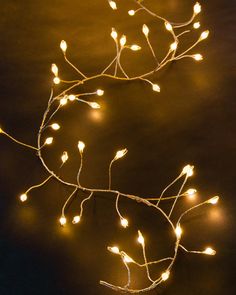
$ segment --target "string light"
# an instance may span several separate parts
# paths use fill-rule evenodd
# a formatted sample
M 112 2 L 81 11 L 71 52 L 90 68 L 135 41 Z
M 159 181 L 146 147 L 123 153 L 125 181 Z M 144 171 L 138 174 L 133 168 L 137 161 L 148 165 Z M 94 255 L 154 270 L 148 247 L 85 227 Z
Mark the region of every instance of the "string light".
M 118 255 L 125 266 L 127 270 L 128 281 L 125 286 L 117 286 L 104 281 L 100 281 L 101 284 L 114 290 L 129 293 L 140 293 L 146 291 L 150 291 L 169 278 L 171 270 L 180 249 L 188 253 L 215 255 L 216 251 L 209 247 L 202 251 L 189 251 L 182 245 L 181 241 L 183 232 L 181 225 L 182 219 L 190 212 L 208 204 L 216 205 L 220 197 L 215 196 L 184 211 L 180 216 L 177 223 L 174 224 L 172 217 L 176 204 L 182 196 L 194 197 L 196 189 L 189 189 L 185 192 L 183 192 L 186 183 L 189 177 L 193 175 L 194 165 L 186 165 L 178 176 L 168 185 L 163 190 L 159 197 L 151 198 L 143 197 L 125 193 L 111 189 L 111 169 L 114 162 L 124 157 L 128 151 L 127 147 L 117 151 L 109 166 L 109 179 L 108 188 L 95 189 L 82 186 L 80 182 L 80 176 L 83 166 L 83 154 L 85 147 L 85 142 L 79 141 L 77 146 L 79 150 L 81 162 L 77 176 L 77 183 L 65 181 L 63 177 L 59 175 L 50 169 L 42 152 L 43 145 L 50 145 L 53 141 L 53 137 L 46 137 L 46 140 L 42 143 L 46 130 L 50 127 L 54 130 L 60 129 L 59 123 L 51 123 L 60 108 L 69 102 L 84 103 L 95 109 L 102 107 L 96 102 L 81 99 L 81 96 L 95 95 L 102 96 L 105 90 L 98 89 L 94 92 L 73 94 L 72 90 L 93 79 L 104 78 L 108 77 L 117 80 L 134 82 L 137 81 L 150 84 L 154 92 L 160 92 L 160 86 L 152 82 L 149 78 L 173 61 L 177 61 L 184 58 L 192 58 L 198 61 L 204 59 L 200 53 L 194 54 L 189 53 L 202 41 L 207 38 L 209 34 L 208 30 L 203 31 L 195 42 L 184 50 L 177 50 L 178 46 L 184 37 L 189 30 L 184 30 L 176 34 L 176 29 L 186 28 L 191 25 L 195 29 L 200 28 L 200 22 L 195 22 L 195 18 L 201 11 L 201 5 L 197 2 L 193 7 L 193 14 L 187 22 L 177 23 L 170 21 L 147 8 L 142 1 L 137 0 L 135 3 L 139 8 L 135 10 L 132 9 L 127 12 L 131 16 L 135 15 L 137 11 L 141 10 L 156 20 L 161 21 L 173 40 L 162 60 L 157 56 L 148 37 L 150 32 L 149 27 L 144 23 L 142 27 L 142 32 L 145 36 L 146 41 L 155 60 L 155 64 L 151 70 L 137 75 L 131 75 L 126 72 L 121 62 L 121 56 L 123 49 L 127 48 L 133 51 L 139 51 L 141 47 L 135 44 L 131 45 L 127 44 L 127 39 L 125 35 L 121 33 L 118 43 L 118 33 L 113 27 L 111 30 L 111 36 L 115 42 L 116 46 L 116 55 L 104 70 L 100 73 L 88 77 L 80 71 L 78 67 L 71 63 L 66 56 L 67 46 L 66 41 L 62 40 L 60 46 L 64 59 L 79 76 L 77 80 L 70 81 L 66 81 L 58 77 L 58 68 L 55 63 L 51 65 L 51 71 L 54 76 L 53 81 L 54 85 L 41 123 L 37 137 L 38 147 L 29 145 L 18 140 L 0 128 L 0 133 L 10 139 L 14 142 L 37 152 L 37 155 L 49 175 L 44 181 L 31 187 L 23 194 L 19 197 L 21 202 L 25 202 L 28 198 L 28 193 L 33 189 L 43 186 L 51 179 L 55 179 L 60 183 L 72 189 L 62 208 L 61 216 L 58 222 L 63 226 L 67 224 L 66 211 L 68 204 L 72 204 L 74 197 L 82 192 L 88 196 L 80 202 L 80 213 L 74 216 L 72 220 L 73 225 L 79 223 L 82 217 L 84 205 L 98 192 L 115 196 L 116 198 L 115 204 L 117 213 L 122 227 L 126 228 L 129 224 L 128 219 L 123 217 L 120 211 L 118 202 L 120 197 L 128 199 L 151 208 L 163 216 L 175 236 L 174 252 L 172 256 L 153 261 L 147 260 L 145 249 L 145 240 L 143 235 L 139 229 L 137 241 L 142 247 L 144 263 L 140 263 L 136 261 L 123 251 L 120 250 L 117 246 L 107 247 L 108 251 Z M 137 266 L 146 269 L 147 278 L 150 283 L 148 286 L 138 289 L 132 289 L 129 263 L 133 263 Z M 163 262 L 169 262 L 168 267 L 156 278 L 151 278 L 149 267 L 150 264 L 155 265 Z M 175 196 L 165 196 L 167 190 L 173 186 L 177 181 L 182 181 L 182 185 Z M 60 93 L 54 96 L 54 87 L 57 88 L 58 83 L 70 83 L 70 85 Z M 166 212 L 161 206 L 163 202 L 168 201 L 173 202 L 170 212 Z M 68 154 L 65 150 L 61 156 L 61 169 L 68 159 Z M 108 0 L 109 5 L 113 10 L 117 10 L 116 2 Z M 113 66 L 114 66 L 114 72 L 110 73 Z M 54 109 L 55 103 L 60 103 Z M 121 74 L 117 74 L 119 69 Z

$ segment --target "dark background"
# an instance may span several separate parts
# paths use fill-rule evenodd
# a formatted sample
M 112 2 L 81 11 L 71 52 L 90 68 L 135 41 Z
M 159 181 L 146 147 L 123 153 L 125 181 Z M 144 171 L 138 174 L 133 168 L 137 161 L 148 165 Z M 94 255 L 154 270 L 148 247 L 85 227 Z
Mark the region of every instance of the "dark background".
M 170 65 L 151 79 L 161 85 L 161 93 L 155 93 L 143 82 L 118 82 L 111 79 L 96 80 L 81 87 L 81 91 L 93 91 L 98 88 L 106 90 L 103 98 L 89 98 L 102 104 L 101 111 L 92 111 L 87 106 L 73 104 L 64 108 L 56 119 L 63 127 L 55 136 L 55 144 L 48 148 L 48 164 L 57 169 L 62 150 L 70 151 L 70 160 L 62 171 L 64 179 L 75 180 L 79 160 L 76 144 L 79 139 L 86 142 L 85 165 L 81 178 L 82 184 L 88 187 L 107 187 L 107 166 L 117 149 L 127 147 L 129 152 L 124 160 L 117 162 L 113 170 L 113 187 L 124 192 L 147 196 L 157 195 L 181 170 L 184 165 L 190 163 L 195 165 L 195 174 L 186 188 L 197 187 L 197 201 L 180 200 L 177 213 L 191 205 L 217 194 L 221 196 L 218 207 L 207 207 L 188 216 L 183 223 L 184 233 L 183 243 L 190 249 L 202 249 L 209 244 L 217 250 L 217 256 L 197 256 L 180 252 L 169 280 L 149 294 L 201 295 L 236 294 L 235 249 L 235 163 L 236 130 L 235 107 L 235 25 L 236 1 L 209 0 L 201 1 L 203 12 L 200 17 L 202 28 L 185 38 L 184 46 L 196 39 L 199 33 L 206 28 L 211 32 L 208 40 L 200 45 L 193 53 L 201 52 L 205 58 L 200 64 L 188 59 Z M 114 195 L 98 195 L 87 205 L 81 225 L 62 228 L 57 224 L 61 207 L 70 190 L 53 181 L 46 186 L 31 193 L 29 202 L 20 205 L 17 197 L 28 187 L 43 180 L 47 176 L 34 153 L 12 143 L 2 135 L 0 139 L 1 187 L 0 218 L 0 294 L 113 294 L 114 292 L 99 285 L 100 279 L 124 285 L 126 273 L 117 257 L 107 252 L 106 246 L 116 244 L 141 261 L 140 249 L 135 241 L 138 228 L 143 231 L 147 240 L 148 257 L 153 258 L 172 250 L 173 235 L 160 217 L 152 210 L 125 200 L 121 200 L 121 211 L 130 221 L 130 227 L 126 230 L 120 228 L 114 205 Z M 139 53 L 127 52 L 123 57 L 123 65 L 132 76 L 152 69 L 153 60 L 143 40 L 141 27 L 144 22 L 151 28 L 150 37 L 159 56 L 163 56 L 170 41 L 162 25 L 143 13 L 130 18 L 126 12 L 136 6 L 130 1 L 117 1 L 120 10 L 112 11 L 105 0 L 69 1 L 26 1 L 2 0 L 0 24 L 0 76 L 0 122 L 2 128 L 23 141 L 35 145 L 37 131 L 48 99 L 52 76 L 50 72 L 50 65 L 54 62 L 58 65 L 61 76 L 66 79 L 77 78 L 76 73 L 65 64 L 59 48 L 60 40 L 65 39 L 69 45 L 68 54 L 86 75 L 92 75 L 102 70 L 114 56 L 115 50 L 110 34 L 111 26 L 127 35 L 128 41 L 142 45 L 143 49 Z M 192 11 L 193 1 L 182 0 L 150 1 L 145 4 L 169 19 L 179 21 L 187 19 Z M 142 275 L 134 271 L 133 281 L 139 286 L 145 282 Z M 69 220 L 80 206 L 77 199 L 74 204 L 67 212 Z

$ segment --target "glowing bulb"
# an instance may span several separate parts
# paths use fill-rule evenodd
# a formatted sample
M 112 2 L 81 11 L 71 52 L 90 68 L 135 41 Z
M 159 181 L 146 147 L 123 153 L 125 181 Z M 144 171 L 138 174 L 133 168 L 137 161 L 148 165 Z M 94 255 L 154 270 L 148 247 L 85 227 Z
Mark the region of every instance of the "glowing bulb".
M 74 101 L 76 98 L 76 96 L 72 94 L 68 96 L 68 98 L 70 101 Z
M 195 54 L 192 56 L 196 61 L 200 61 L 203 60 L 203 56 L 200 54 Z
M 213 205 L 217 204 L 219 200 L 219 196 L 215 196 L 213 197 L 206 202 L 209 203 Z
M 122 48 L 126 43 L 126 37 L 127 36 L 123 35 L 122 36 L 120 39 L 120 44 Z
M 78 148 L 81 154 L 82 152 L 83 154 L 83 151 L 85 147 L 85 143 L 81 141 L 79 141 L 78 144 Z
M 48 137 L 47 139 L 46 137 L 45 144 L 49 145 L 52 144 L 53 140 L 53 137 Z
M 53 81 L 55 85 L 56 84 L 59 84 L 61 82 L 59 77 L 54 77 Z
M 170 46 L 171 51 L 173 51 L 177 49 L 178 43 L 177 42 L 173 42 Z
M 67 97 L 64 97 L 60 99 L 60 105 L 63 106 L 67 104 Z
M 200 22 L 196 22 L 193 24 L 193 28 L 196 29 L 200 28 Z
M 115 29 L 113 27 L 112 29 L 111 36 L 116 42 L 118 34 L 117 33 Z
M 59 220 L 60 223 L 63 227 L 65 225 L 67 221 L 65 217 L 63 215 Z
M 104 94 L 104 90 L 100 89 L 96 89 L 98 90 L 96 92 L 98 96 L 102 96 Z
M 4 133 L 3 129 L 1 127 L 0 129 L 0 133 Z
M 55 130 L 59 130 L 60 129 L 60 125 L 57 123 L 53 123 L 51 126 L 52 129 Z
M 89 105 L 94 109 L 99 109 L 100 107 L 100 105 L 98 103 L 94 102 L 90 102 Z
M 67 45 L 66 41 L 62 40 L 60 44 L 60 47 L 63 52 L 64 53 L 65 53 L 67 49 Z
M 118 247 L 116 246 L 112 246 L 114 247 L 107 247 L 107 249 L 111 252 L 115 254 L 119 254 L 120 252 Z
M 209 30 L 205 30 L 207 31 L 202 32 L 199 39 L 202 40 L 206 39 L 207 38 L 209 34 Z
M 162 273 L 161 277 L 163 281 L 166 281 L 169 277 L 170 273 L 168 269 L 166 272 Z
M 79 223 L 81 219 L 80 216 L 74 216 L 72 223 L 75 224 Z
M 124 258 L 123 256 L 124 262 L 129 263 L 130 263 L 134 262 L 132 258 L 126 254 L 124 254 Z
M 142 30 L 143 34 L 147 37 L 149 33 L 149 29 L 147 25 L 145 24 L 143 24 Z
M 65 151 L 64 151 L 61 157 L 62 162 L 65 163 L 68 159 L 69 157 L 67 152 Z
M 133 10 L 129 10 L 128 13 L 130 16 L 134 16 L 135 15 L 135 11 Z
M 183 168 L 182 173 L 187 175 L 189 177 L 193 175 L 193 171 L 194 167 L 195 166 L 187 165 Z
M 121 218 L 120 222 L 123 228 L 124 226 L 124 228 L 128 227 L 128 220 L 124 218 Z
M 157 84 L 152 84 L 152 87 L 153 91 L 158 92 L 160 92 L 160 86 Z
M 144 245 L 144 241 L 145 243 L 144 238 L 141 232 L 139 230 L 138 233 L 138 237 L 137 241 L 142 245 Z
M 186 193 L 189 198 L 193 198 L 197 191 L 196 189 L 188 189 L 186 192 Z
M 56 76 L 58 76 L 58 68 L 56 64 L 52 64 L 51 69 L 52 73 Z
M 176 229 L 175 230 L 176 237 L 179 239 L 180 238 L 182 234 L 182 230 L 180 226 L 181 225 L 177 225 Z
M 166 30 L 171 31 L 173 30 L 172 26 L 169 22 L 165 22 L 165 26 Z
M 21 202 L 25 202 L 27 199 L 28 198 L 26 194 L 22 194 L 20 197 Z
M 118 151 L 117 152 L 115 156 L 114 160 L 120 159 L 121 158 L 127 154 L 128 150 L 126 148 Z
M 141 48 L 141 47 L 135 44 L 133 45 L 131 45 L 130 48 L 131 50 L 136 51 L 140 50 Z
M 117 10 L 117 6 L 115 1 L 109 1 L 111 0 L 108 1 L 110 6 L 113 10 Z
M 201 11 L 201 5 L 197 2 L 194 6 L 194 14 L 196 15 L 200 13 Z
M 209 247 L 207 248 L 203 251 L 204 254 L 209 255 L 215 255 L 216 253 L 217 252 L 213 249 Z

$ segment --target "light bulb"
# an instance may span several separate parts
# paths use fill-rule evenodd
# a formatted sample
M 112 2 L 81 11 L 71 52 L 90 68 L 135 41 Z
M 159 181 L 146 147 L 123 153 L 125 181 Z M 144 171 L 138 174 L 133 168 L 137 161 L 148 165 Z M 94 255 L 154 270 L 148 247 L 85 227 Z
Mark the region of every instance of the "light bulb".
M 163 281 L 166 281 L 169 277 L 170 273 L 168 269 L 166 272 L 162 273 L 161 277 Z
M 90 102 L 89 105 L 94 109 L 99 109 L 100 107 L 100 105 L 98 103 L 94 102 Z
M 138 237 L 137 241 L 142 245 L 144 245 L 144 241 L 145 243 L 144 238 L 142 234 L 141 231 L 138 231 Z
M 64 53 L 65 53 L 67 49 L 67 45 L 66 41 L 62 40 L 60 44 L 60 47 L 63 52 Z
M 104 94 L 104 90 L 100 89 L 97 89 L 96 93 L 98 96 L 102 96 Z
M 63 227 L 65 225 L 67 221 L 65 217 L 63 215 L 59 220 L 60 223 Z
M 215 196 L 213 197 L 206 202 L 209 203 L 213 205 L 217 204 L 219 200 L 219 196 Z
M 127 154 L 128 150 L 126 148 L 118 151 L 117 152 L 115 156 L 114 160 L 120 159 L 121 158 Z
M 216 253 L 217 252 L 213 249 L 209 247 L 207 247 L 203 252 L 204 254 L 209 255 L 215 255 Z
M 72 94 L 68 96 L 68 98 L 70 101 L 74 101 L 76 98 L 76 96 Z
M 187 175 L 189 177 L 193 175 L 193 171 L 194 167 L 195 166 L 187 165 L 183 168 L 182 173 Z
M 125 261 L 123 262 L 130 263 L 134 262 L 134 261 L 131 257 L 126 254 L 124 254 L 123 260 Z
M 131 45 L 130 48 L 131 50 L 136 51 L 140 50 L 141 48 L 141 47 L 135 44 L 133 45 Z
M 203 60 L 203 56 L 200 54 L 195 54 L 192 56 L 196 61 L 200 61 Z
M 113 27 L 112 29 L 111 36 L 116 42 L 118 34 L 117 33 L 115 29 Z
M 49 145 L 52 144 L 53 140 L 53 137 L 48 137 L 47 139 L 46 137 L 45 144 Z
M 202 32 L 200 36 L 199 40 L 203 40 L 207 38 L 209 34 L 209 30 L 205 30 L 207 31 Z
M 53 81 L 55 85 L 56 84 L 59 84 L 61 82 L 59 77 L 54 77 Z
M 81 219 L 80 216 L 74 216 L 72 223 L 75 224 L 79 223 Z
M 178 43 L 177 42 L 173 42 L 170 46 L 170 50 L 173 51 L 177 49 L 178 45 Z
M 193 28 L 196 29 L 200 28 L 200 22 L 196 22 L 193 24 Z
M 56 76 L 58 76 L 58 68 L 56 64 L 52 64 L 51 69 L 52 73 Z
M 122 218 L 121 217 L 120 222 L 123 228 L 124 226 L 124 228 L 128 227 L 128 220 L 124 218 Z
M 180 226 L 181 225 L 177 225 L 177 227 L 175 229 L 175 233 L 177 238 L 179 239 L 180 238 L 182 234 L 182 230 Z
M 66 105 L 68 101 L 67 102 L 67 97 L 64 97 L 60 99 L 60 105 L 62 106 Z
M 201 5 L 197 2 L 194 6 L 193 10 L 194 8 L 194 14 L 196 15 L 200 13 L 201 11 Z
M 120 39 L 120 44 L 122 48 L 126 43 L 126 37 L 127 36 L 123 35 L 122 36 Z
M 142 30 L 143 34 L 147 37 L 149 33 L 149 29 L 147 25 L 145 24 L 143 24 Z
M 62 162 L 65 163 L 68 159 L 69 157 L 67 152 L 65 151 L 64 151 L 61 157 Z
M 81 154 L 82 152 L 83 154 L 83 151 L 85 147 L 85 143 L 81 141 L 79 141 L 78 144 L 78 148 Z
M 117 6 L 115 1 L 109 1 L 111 0 L 108 1 L 110 6 L 113 10 L 117 10 Z
M 190 198 L 193 198 L 197 191 L 198 190 L 194 189 L 191 188 L 186 191 L 186 195 Z
M 135 11 L 134 10 L 130 10 L 129 9 L 128 14 L 131 16 L 135 15 Z
M 21 202 L 25 202 L 27 199 L 28 198 L 26 194 L 22 194 L 20 197 Z
M 59 130 L 60 129 L 60 125 L 57 123 L 53 123 L 51 126 L 52 129 L 55 130 Z
M 111 252 L 115 254 L 119 254 L 120 252 L 118 247 L 117 246 L 109 247 L 108 245 L 107 249 Z
M 3 130 L 1 127 L 0 129 L 0 134 L 5 132 Z
M 153 91 L 158 92 L 160 92 L 160 86 L 157 84 L 152 84 L 152 87 Z
M 173 30 L 172 26 L 169 22 L 165 22 L 165 26 L 166 30 L 171 31 Z

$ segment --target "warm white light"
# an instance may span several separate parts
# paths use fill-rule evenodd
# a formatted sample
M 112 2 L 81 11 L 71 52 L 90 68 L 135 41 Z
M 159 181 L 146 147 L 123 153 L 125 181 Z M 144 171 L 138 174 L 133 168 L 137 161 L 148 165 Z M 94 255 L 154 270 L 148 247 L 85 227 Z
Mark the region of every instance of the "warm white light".
M 100 105 L 98 103 L 94 102 L 90 102 L 89 105 L 94 109 L 99 109 L 100 107 Z
M 4 133 L 3 129 L 1 127 L 0 129 L 0 133 Z
M 143 34 L 147 37 L 149 33 L 149 29 L 147 25 L 145 24 L 143 24 L 142 30 Z
M 160 86 L 157 84 L 152 84 L 152 87 L 153 91 L 158 92 L 160 92 Z
M 56 84 L 59 84 L 61 82 L 59 77 L 54 77 L 53 81 L 55 85 Z
M 173 30 L 172 26 L 169 22 L 165 22 L 165 26 L 166 30 L 171 31 Z
M 141 232 L 139 230 L 138 233 L 138 237 L 137 241 L 142 245 L 144 245 L 145 241 L 143 236 Z
M 60 129 L 60 125 L 57 123 L 53 123 L 51 126 L 52 129 L 55 130 L 59 130 Z
M 217 252 L 213 249 L 209 247 L 205 249 L 203 253 L 207 255 L 215 255 L 216 253 Z
M 47 139 L 46 137 L 45 144 L 49 145 L 52 144 L 53 140 L 53 137 L 48 137 Z
M 200 13 L 201 11 L 201 5 L 197 2 L 194 6 L 194 14 L 196 15 Z
M 78 144 L 78 148 L 81 154 L 82 152 L 83 154 L 83 151 L 85 147 L 85 143 L 81 141 L 79 141 Z
M 68 101 L 67 102 L 67 97 L 64 97 L 60 99 L 60 105 L 62 106 L 66 105 Z
M 128 227 L 128 220 L 124 218 L 121 218 L 120 222 L 123 228 L 124 226 L 124 228 Z
M 115 1 L 109 1 L 111 0 L 108 1 L 110 6 L 113 10 L 117 10 L 117 6 Z
M 74 101 L 76 98 L 76 96 L 72 94 L 68 96 L 68 98 L 70 101 Z
M 191 188 L 186 191 L 186 195 L 190 198 L 193 198 L 197 191 L 198 190 L 194 189 Z
M 126 148 L 118 151 L 117 152 L 114 159 L 116 160 L 121 158 L 127 154 L 128 150 Z
M 131 16 L 135 15 L 135 11 L 134 10 L 130 10 L 129 9 L 128 14 Z
M 25 202 L 27 199 L 28 198 L 26 194 L 22 194 L 20 197 L 21 202 Z
M 81 219 L 80 216 L 74 216 L 72 223 L 75 224 L 79 223 Z
M 161 277 L 163 281 L 166 281 L 169 277 L 170 273 L 168 269 L 166 272 L 162 273 Z
M 196 61 L 200 61 L 203 60 L 203 56 L 200 54 L 195 54 L 192 56 Z
M 127 36 L 123 35 L 122 36 L 120 39 L 120 44 L 122 48 L 126 43 L 126 37 Z
M 56 64 L 52 64 L 51 69 L 52 73 L 56 76 L 58 76 L 58 68 Z
M 62 226 L 66 224 L 67 221 L 65 217 L 61 217 L 59 220 L 59 221 Z
M 107 247 L 107 249 L 111 252 L 115 254 L 119 254 L 120 252 L 118 247 L 116 246 L 112 246 L 114 247 Z
M 193 171 L 194 167 L 195 166 L 187 165 L 183 168 L 182 173 L 187 175 L 189 177 L 193 175 Z
M 219 196 L 215 196 L 213 197 L 206 202 L 212 204 L 214 205 L 217 204 L 219 200 Z
M 98 90 L 96 92 L 98 96 L 102 96 L 104 94 L 104 90 L 100 89 L 96 89 Z
M 133 45 L 131 45 L 130 48 L 131 50 L 136 51 L 140 50 L 141 48 L 141 47 L 135 44 Z
M 200 28 L 200 22 L 196 22 L 193 24 L 193 28 L 196 29 Z
M 182 234 L 182 230 L 180 226 L 181 225 L 177 225 L 176 230 L 175 228 L 176 237 L 179 239 L 180 238 Z
M 200 36 L 200 40 L 203 40 L 207 38 L 209 34 L 209 30 L 205 30 L 207 31 L 202 32 Z
M 116 42 L 118 34 L 117 33 L 115 29 L 113 27 L 112 29 L 111 36 Z
M 68 159 L 69 157 L 67 152 L 65 151 L 64 151 L 61 157 L 62 162 L 65 163 Z
M 62 40 L 60 44 L 60 47 L 63 52 L 64 53 L 65 53 L 67 49 L 67 45 L 66 41 Z
M 134 262 L 132 258 L 126 254 L 125 254 L 123 258 L 126 263 L 130 263 Z
M 170 46 L 170 50 L 173 51 L 177 49 L 178 43 L 177 42 L 173 42 Z

